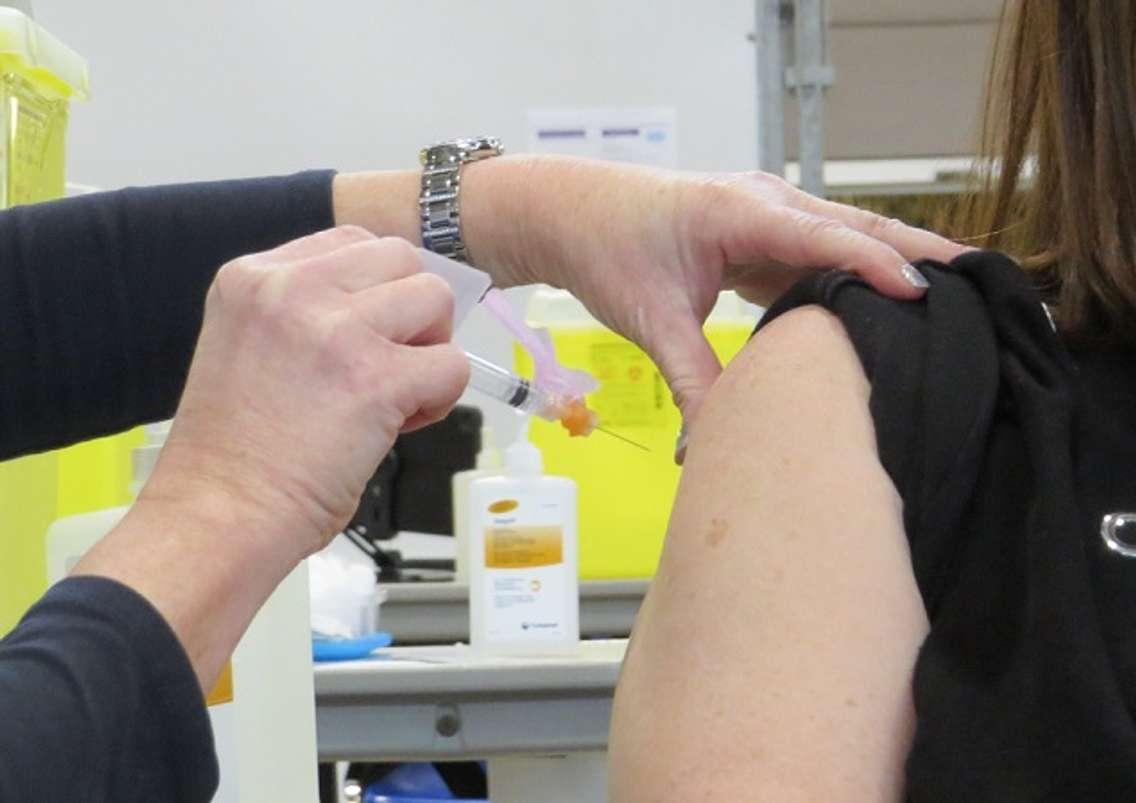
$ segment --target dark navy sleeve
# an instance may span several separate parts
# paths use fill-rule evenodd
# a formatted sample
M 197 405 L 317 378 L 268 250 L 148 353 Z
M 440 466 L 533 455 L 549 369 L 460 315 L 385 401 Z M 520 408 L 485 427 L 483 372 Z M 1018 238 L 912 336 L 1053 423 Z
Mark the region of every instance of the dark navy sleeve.
M 219 266 L 240 255 L 269 249 L 289 240 L 333 226 L 331 171 L 312 171 L 292 176 L 126 189 L 0 211 L 0 460 L 119 431 L 140 423 L 167 418 L 175 412 L 199 330 L 207 288 Z
M 204 696 L 184 650 L 165 620 L 142 596 L 112 580 L 95 577 L 73 577 L 53 586 L 0 645 L 0 801 L 88 801 L 92 803 L 129 803 L 133 801 L 174 801 L 187 803 L 210 800 L 218 784 L 218 769 Z

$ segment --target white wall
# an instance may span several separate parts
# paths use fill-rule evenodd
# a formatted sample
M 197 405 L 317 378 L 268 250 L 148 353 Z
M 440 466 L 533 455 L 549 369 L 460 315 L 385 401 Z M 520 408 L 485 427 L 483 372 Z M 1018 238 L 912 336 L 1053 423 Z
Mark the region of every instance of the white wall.
M 323 3 L 292 0 L 200 0 L 190 3 L 155 0 L 35 0 L 37 20 L 90 60 L 93 88 L 91 102 L 75 107 L 71 137 L 71 179 L 103 186 L 273 173 L 318 166 L 352 169 L 414 166 L 418 147 L 430 140 L 480 132 L 495 133 L 517 148 L 525 142 L 525 111 L 540 106 L 655 105 L 678 107 L 680 164 L 700 169 L 745 169 L 754 165 L 753 52 L 745 36 L 754 21 L 752 0 L 575 0 L 566 3 L 529 0 L 329 0 Z

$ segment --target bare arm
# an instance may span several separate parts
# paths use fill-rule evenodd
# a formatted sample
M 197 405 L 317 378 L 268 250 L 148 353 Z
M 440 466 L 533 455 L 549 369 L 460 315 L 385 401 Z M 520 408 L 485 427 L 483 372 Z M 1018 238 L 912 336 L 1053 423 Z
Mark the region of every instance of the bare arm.
M 611 743 L 611 799 L 616 802 L 691 799 L 806 801 L 881 801 L 902 799 L 904 760 L 909 749 L 914 720 L 910 689 L 913 664 L 928 625 L 912 572 L 898 495 L 878 460 L 868 402 L 870 388 L 842 325 L 821 308 L 807 307 L 787 313 L 759 333 L 713 387 L 695 427 L 661 565 L 640 614 L 617 693 Z
M 499 287 L 542 282 L 570 290 L 605 324 L 642 346 L 661 368 L 688 425 L 693 422 L 704 394 L 721 370 L 700 327 L 723 287 L 733 287 L 759 303 L 768 303 L 811 269 L 837 267 L 856 273 L 886 296 L 908 299 L 919 297 L 926 281 L 904 261 L 927 257 L 948 261 L 965 249 L 937 236 L 865 211 L 810 196 L 771 174 L 705 174 L 554 156 L 512 155 L 467 165 L 462 171 L 461 226 L 473 262 L 492 274 Z M 418 197 L 419 175 L 415 170 L 337 175 L 333 190 L 336 223 L 361 225 L 375 233 L 419 241 Z

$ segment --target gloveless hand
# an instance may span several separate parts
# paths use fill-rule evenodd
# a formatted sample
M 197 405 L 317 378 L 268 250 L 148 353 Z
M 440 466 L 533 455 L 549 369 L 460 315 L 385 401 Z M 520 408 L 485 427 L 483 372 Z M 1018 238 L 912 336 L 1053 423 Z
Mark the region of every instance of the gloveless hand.
M 174 427 L 155 472 L 139 502 L 225 495 L 225 508 L 241 512 L 251 526 L 261 526 L 293 541 L 280 549 L 294 548 L 296 560 L 320 548 L 353 514 L 365 484 L 400 432 L 440 419 L 452 407 L 468 382 L 468 364 L 462 352 L 451 343 L 453 298 L 449 287 L 438 277 L 420 272 L 420 260 L 409 243 L 392 238 L 380 239 L 357 227 L 341 227 L 295 241 L 271 251 L 238 259 L 222 267 L 207 297 L 203 326 Z
M 908 261 L 926 257 L 947 261 L 966 249 L 941 237 L 859 209 L 821 200 L 802 192 L 776 176 L 760 173 L 717 175 L 669 171 L 563 157 L 506 157 L 466 167 L 464 210 L 466 238 L 473 258 L 513 283 L 539 281 L 570 289 L 605 324 L 641 345 L 659 365 L 688 424 L 693 421 L 703 397 L 722 369 L 700 329 L 721 289 L 735 288 L 749 299 L 766 305 L 809 270 L 835 267 L 855 272 L 884 294 L 909 300 L 923 295 L 922 279 Z

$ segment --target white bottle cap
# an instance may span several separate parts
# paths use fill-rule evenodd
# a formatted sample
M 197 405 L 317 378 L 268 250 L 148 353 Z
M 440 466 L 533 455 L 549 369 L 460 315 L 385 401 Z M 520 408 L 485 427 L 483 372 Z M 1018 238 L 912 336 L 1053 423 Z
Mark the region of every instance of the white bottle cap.
M 477 470 L 496 470 L 502 467 L 502 455 L 495 442 L 492 426 L 483 426 L 481 430 L 480 443 L 480 450 L 477 455 L 475 466 Z
M 519 430 L 517 438 L 505 451 L 505 469 L 507 474 L 515 476 L 539 476 L 543 469 L 541 451 L 528 440 L 528 429 L 530 420 L 527 416 Z

